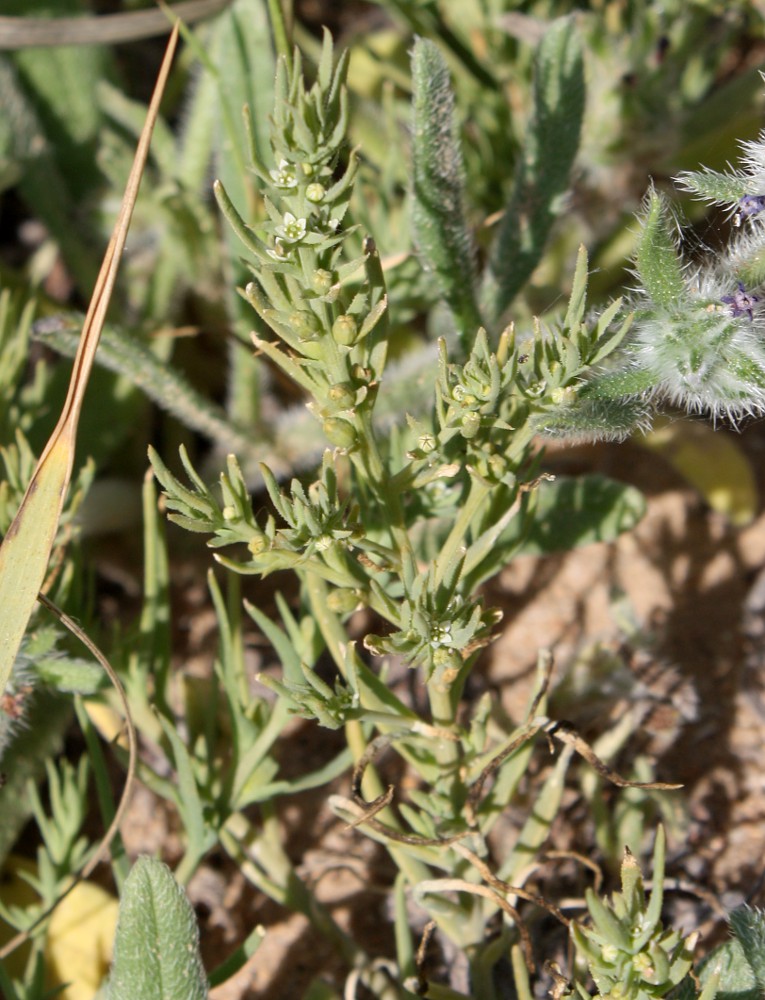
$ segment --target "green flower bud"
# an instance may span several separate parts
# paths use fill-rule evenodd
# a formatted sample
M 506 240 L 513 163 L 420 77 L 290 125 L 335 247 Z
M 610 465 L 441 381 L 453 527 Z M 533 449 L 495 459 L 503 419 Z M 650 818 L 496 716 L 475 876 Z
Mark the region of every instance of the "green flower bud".
M 350 422 L 340 417 L 327 417 L 323 423 L 323 429 L 326 436 L 330 443 L 338 447 L 345 449 L 351 449 L 356 445 L 357 441 L 356 431 Z
M 314 361 L 323 361 L 325 357 L 326 346 L 321 340 L 312 340 L 302 339 L 300 345 L 300 351 L 303 356 Z
M 431 433 L 426 432 L 418 438 L 418 447 L 424 454 L 428 454 L 436 449 L 437 443 L 435 436 Z
M 332 328 L 332 335 L 337 344 L 344 346 L 351 346 L 355 343 L 358 333 L 358 326 L 354 317 L 347 314 L 343 314 L 334 321 Z
M 352 387 L 347 383 L 337 383 L 330 387 L 327 394 L 329 402 L 334 410 L 347 410 L 354 406 L 356 399 L 356 394 Z
M 460 433 L 462 437 L 469 440 L 477 434 L 481 425 L 481 419 L 480 414 L 471 411 L 467 413 L 461 418 L 460 425 Z
M 307 186 L 305 193 L 307 200 L 313 203 L 319 203 L 323 200 L 326 193 L 326 190 L 322 184 L 315 182 Z
M 443 646 L 434 650 L 432 657 L 432 662 L 435 668 L 440 671 L 444 671 L 444 679 L 447 683 L 453 681 L 463 664 L 462 658 L 457 650 Z
M 358 594 L 355 589 L 345 588 L 337 588 L 328 594 L 326 600 L 327 608 L 334 613 L 339 614 L 352 613 L 360 603 Z
M 336 276 L 331 272 L 324 269 L 317 269 L 313 274 L 311 278 L 311 288 L 317 294 L 323 296 L 328 295 L 336 281 Z
M 508 464 L 504 456 L 496 453 L 489 456 L 487 460 L 487 465 L 491 476 L 497 481 L 503 480 L 508 468 Z
M 266 550 L 268 543 L 265 535 L 259 535 L 254 537 L 248 542 L 247 547 L 251 554 L 256 557 L 261 554 Z
M 447 693 L 458 677 L 460 669 L 463 665 L 462 658 L 456 650 L 440 647 L 433 652 L 431 659 L 433 669 L 432 682 L 437 690 L 441 693 Z
M 306 310 L 293 312 L 289 317 L 289 323 L 294 332 L 300 337 L 306 339 L 311 339 L 321 330 L 321 324 L 319 319 L 313 312 Z

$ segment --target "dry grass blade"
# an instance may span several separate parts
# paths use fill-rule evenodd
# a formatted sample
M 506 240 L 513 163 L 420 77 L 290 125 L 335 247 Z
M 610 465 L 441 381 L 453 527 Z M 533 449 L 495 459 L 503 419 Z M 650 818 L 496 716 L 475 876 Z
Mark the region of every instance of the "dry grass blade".
M 163 34 L 171 29 L 164 10 L 140 10 L 121 13 L 90 16 L 52 18 L 7 16 L 0 17 L 0 50 L 16 50 L 24 48 L 122 43 Z M 232 0 L 186 0 L 167 9 L 169 14 L 188 24 L 213 16 L 225 8 Z
M 549 737 L 553 737 L 560 742 L 571 747 L 602 777 L 618 787 L 623 788 L 639 788 L 647 790 L 658 790 L 669 791 L 681 789 L 683 784 L 659 782 L 639 782 L 622 778 L 618 773 L 607 766 L 594 752 L 589 745 L 575 730 L 570 724 L 563 722 L 555 722 L 547 725 L 544 730 Z
M 177 21 L 167 46 L 125 191 L 119 215 L 107 249 L 86 316 L 65 402 L 58 422 L 41 456 L 18 511 L 0 547 L 0 695 L 4 691 L 38 594 L 43 584 L 72 471 L 77 428 L 83 400 L 118 269 L 149 148 L 152 133 L 178 38 Z

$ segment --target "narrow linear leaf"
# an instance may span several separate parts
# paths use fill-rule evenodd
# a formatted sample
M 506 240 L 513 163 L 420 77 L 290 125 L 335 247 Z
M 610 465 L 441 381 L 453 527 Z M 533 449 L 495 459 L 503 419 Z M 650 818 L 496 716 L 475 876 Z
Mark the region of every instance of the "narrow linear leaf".
M 647 945 L 660 921 L 664 896 L 664 883 L 666 848 L 666 837 L 664 828 L 661 824 L 657 830 L 654 849 L 652 872 L 652 886 L 650 900 L 645 912 L 643 932 L 635 938 L 635 949 Z M 636 875 L 637 879 L 641 879 L 640 871 L 635 864 Z
M 585 103 L 585 87 L 582 47 L 572 18 L 562 18 L 553 22 L 540 43 L 535 62 L 534 108 L 525 143 L 518 160 L 515 183 L 491 253 L 482 288 L 482 305 L 489 319 L 496 323 L 539 262 L 552 225 L 560 211 L 562 198 L 568 187 L 570 171 L 578 148 Z
M 211 988 L 224 983 L 235 975 L 255 953 L 264 939 L 266 932 L 262 925 L 257 925 L 239 947 L 220 965 L 210 973 L 209 982 Z
M 177 773 L 177 787 L 179 795 L 179 808 L 188 840 L 188 855 L 198 859 L 210 846 L 210 836 L 205 823 L 203 806 L 194 776 L 192 763 L 185 745 L 173 725 L 161 715 L 158 717 L 166 737 L 171 745 Z
M 564 329 L 573 330 L 581 324 L 585 316 L 588 274 L 588 255 L 585 247 L 581 244 L 578 251 L 575 273 L 566 315 L 564 319 Z
M 474 250 L 464 215 L 463 198 L 464 169 L 461 148 L 455 131 L 454 99 L 446 63 L 437 46 L 428 40 L 418 38 L 413 51 L 412 71 L 414 91 L 413 100 L 413 222 L 414 236 L 423 267 L 434 275 L 441 295 L 452 309 L 463 337 L 473 333 L 482 325 L 474 288 L 476 276 Z

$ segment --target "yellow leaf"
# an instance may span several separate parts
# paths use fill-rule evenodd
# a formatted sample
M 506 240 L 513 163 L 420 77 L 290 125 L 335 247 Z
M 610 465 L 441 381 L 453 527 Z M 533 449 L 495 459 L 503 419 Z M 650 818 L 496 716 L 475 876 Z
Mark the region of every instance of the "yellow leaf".
M 51 987 L 67 984 L 62 992 L 57 994 L 60 1000 L 91 1000 L 107 974 L 111 960 L 118 913 L 118 901 L 101 887 L 89 882 L 81 882 L 65 897 L 54 912 L 49 922 L 45 948 L 45 957 Z
M 101 887 L 89 882 L 81 882 L 64 898 L 51 918 L 46 932 L 45 955 L 48 989 L 70 983 L 62 993 L 57 994 L 60 1000 L 91 1000 L 107 973 L 111 961 L 118 911 L 118 901 Z M 37 874 L 36 865 L 27 858 L 10 855 L 2 876 L 2 898 L 4 906 L 28 908 L 38 901 L 37 893 L 22 876 L 22 872 Z M 7 974 L 19 979 L 23 977 L 32 942 L 28 942 L 3 961 Z M 0 919 L 0 946 L 14 936 L 15 931 Z
M 757 513 L 759 501 L 755 477 L 749 460 L 732 435 L 723 431 L 715 430 L 708 424 L 697 421 L 673 421 L 663 418 L 656 421 L 653 429 L 646 435 L 634 439 L 643 446 L 662 456 L 693 486 L 699 491 L 708 505 L 714 510 L 725 515 L 736 526 L 742 526 L 751 522 Z

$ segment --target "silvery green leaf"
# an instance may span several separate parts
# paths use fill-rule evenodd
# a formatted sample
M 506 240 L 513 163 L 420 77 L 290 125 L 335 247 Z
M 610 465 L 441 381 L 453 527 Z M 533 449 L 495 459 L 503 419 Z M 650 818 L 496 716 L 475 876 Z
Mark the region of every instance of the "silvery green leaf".
M 120 908 L 112 970 L 107 989 L 107 1000 L 205 1000 L 208 994 L 207 983 L 198 948 L 198 930 L 193 909 L 167 866 L 151 857 L 138 858 L 124 885 Z

